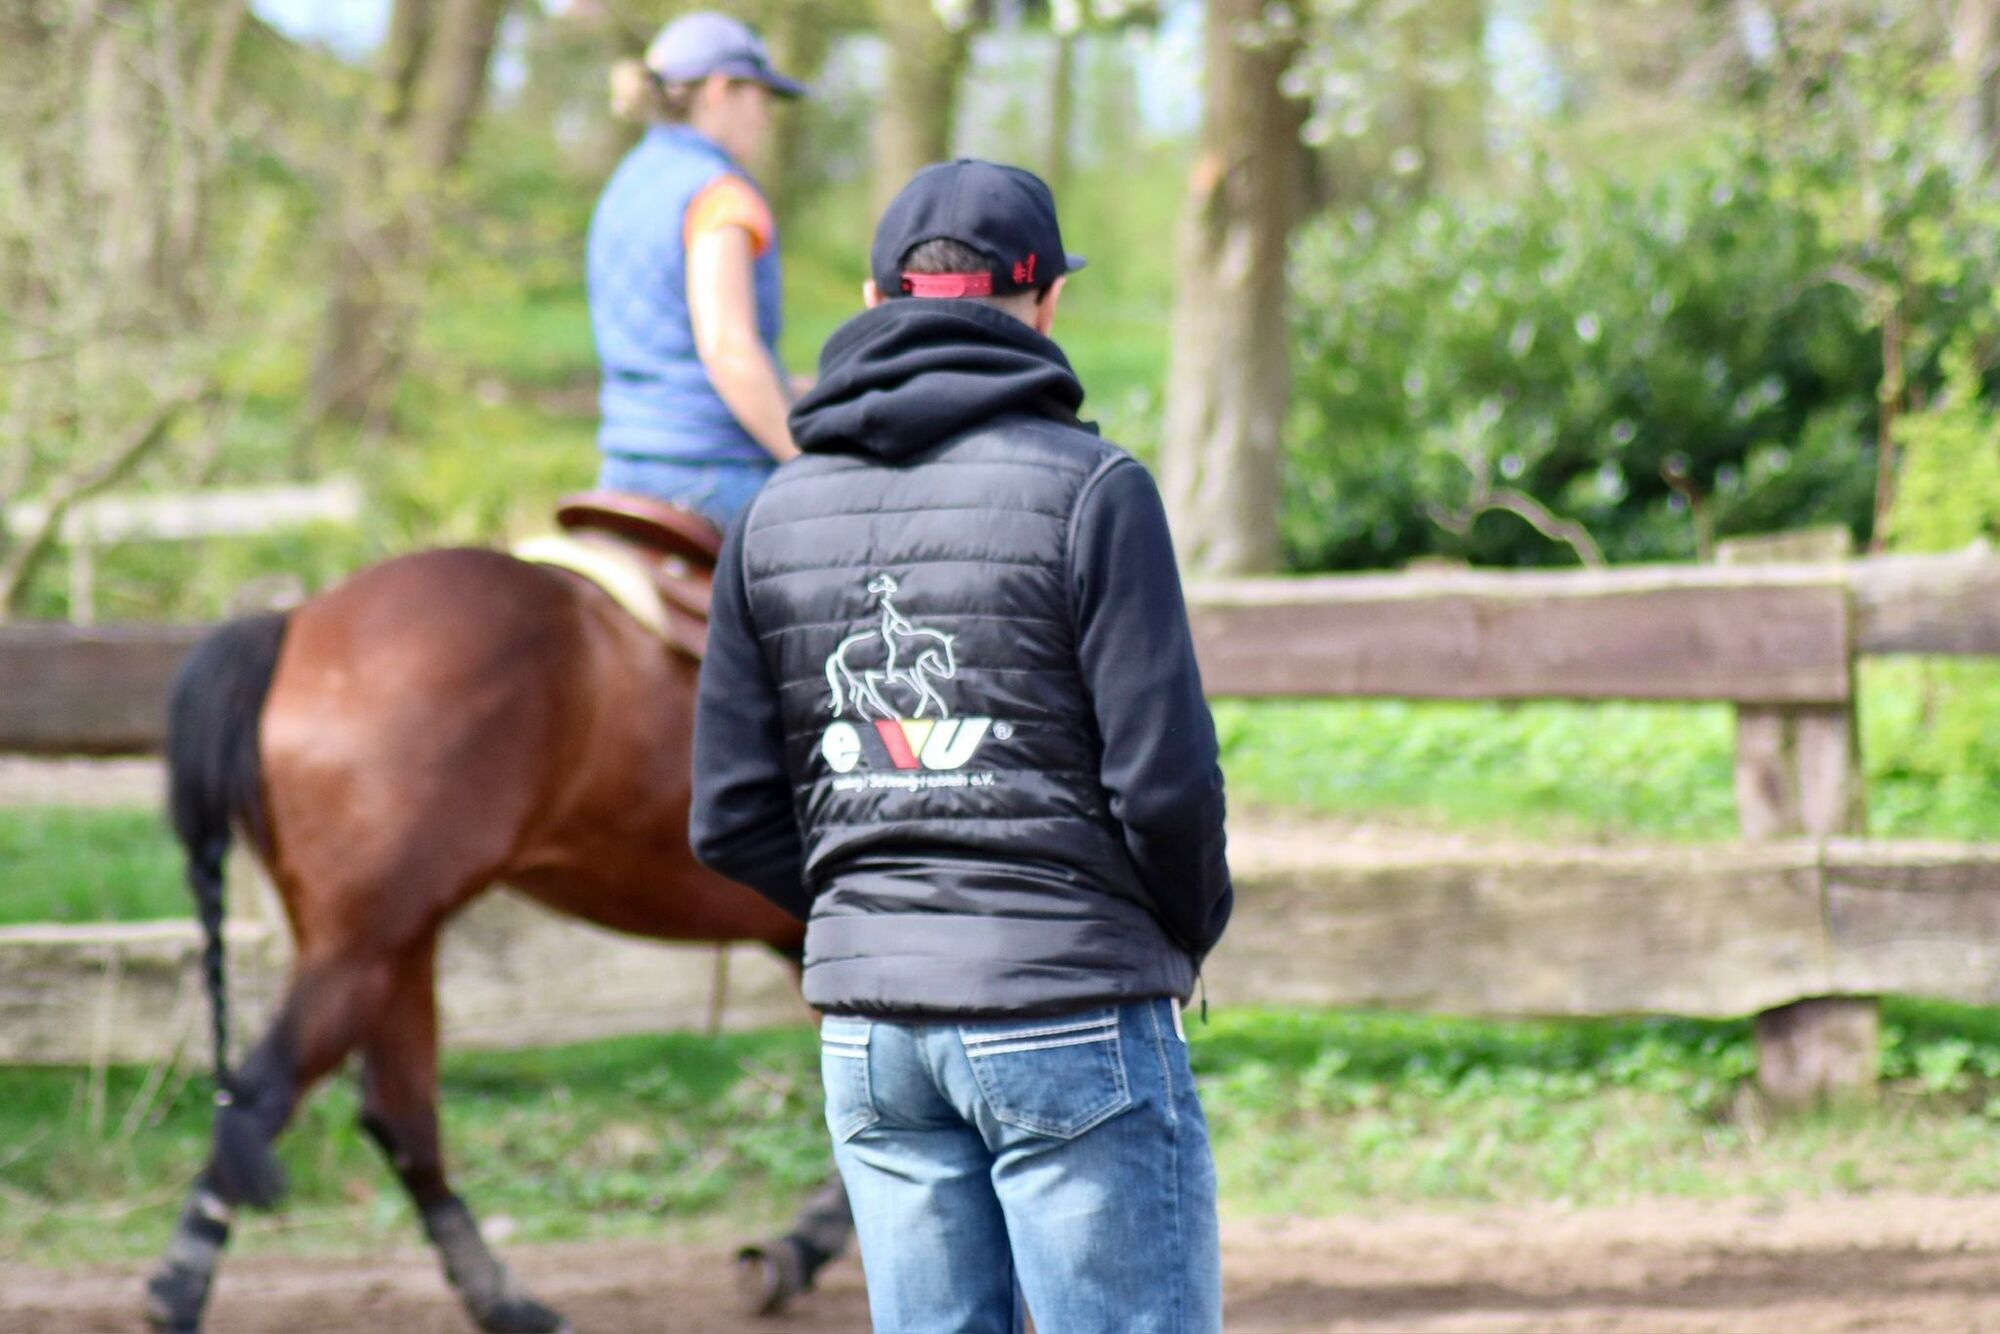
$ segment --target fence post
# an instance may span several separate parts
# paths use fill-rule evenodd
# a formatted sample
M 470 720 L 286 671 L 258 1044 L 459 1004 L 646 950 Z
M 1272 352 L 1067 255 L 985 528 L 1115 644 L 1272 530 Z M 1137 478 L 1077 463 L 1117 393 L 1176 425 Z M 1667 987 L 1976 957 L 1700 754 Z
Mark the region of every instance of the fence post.
M 1844 704 L 1828 707 L 1737 706 L 1736 786 L 1741 837 L 1751 841 L 1804 837 L 1819 839 L 1865 832 L 1865 804 L 1854 693 Z M 1879 1079 L 1879 1003 L 1874 997 L 1811 997 L 1758 1014 L 1754 1020 L 1759 1085 L 1777 1104 L 1806 1105 L 1831 1097 L 1870 1095 Z M 1846 560 L 1851 554 L 1851 539 L 1844 527 L 1770 539 L 1748 539 L 1721 544 L 1718 563 L 1741 564 Z

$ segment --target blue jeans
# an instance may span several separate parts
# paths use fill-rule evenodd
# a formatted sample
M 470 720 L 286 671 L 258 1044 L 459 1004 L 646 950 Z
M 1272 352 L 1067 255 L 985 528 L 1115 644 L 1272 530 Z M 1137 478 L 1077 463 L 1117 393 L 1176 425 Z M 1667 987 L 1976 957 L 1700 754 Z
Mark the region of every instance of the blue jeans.
M 1214 1162 L 1172 1001 L 1148 1000 L 1050 1018 L 910 1024 L 829 1015 L 820 1030 L 827 1117 L 864 1261 L 872 1318 L 877 1334 L 1013 1334 L 1023 1328 L 1022 1298 L 1043 1334 L 1210 1334 L 1221 1329 L 1221 1279 Z
M 689 506 L 724 530 L 746 508 L 776 467 L 775 460 L 692 464 L 634 455 L 606 454 L 603 459 L 597 486 L 602 489 L 625 492 Z

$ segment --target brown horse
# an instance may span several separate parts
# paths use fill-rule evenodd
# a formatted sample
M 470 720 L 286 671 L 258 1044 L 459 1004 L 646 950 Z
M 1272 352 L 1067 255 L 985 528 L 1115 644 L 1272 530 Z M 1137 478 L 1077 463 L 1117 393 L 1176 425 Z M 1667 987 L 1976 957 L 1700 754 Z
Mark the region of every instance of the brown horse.
M 474 897 L 501 882 L 558 910 L 619 931 L 678 941 L 759 941 L 797 960 L 804 927 L 756 895 L 703 869 L 687 847 L 696 669 L 581 577 L 488 551 L 443 549 L 388 561 L 287 613 L 225 625 L 191 654 L 172 691 L 169 752 L 171 807 L 207 938 L 206 972 L 214 1014 L 218 1090 L 213 1149 L 148 1293 L 148 1317 L 157 1330 L 198 1328 L 235 1206 L 270 1207 L 285 1188 L 270 1146 L 311 1086 L 351 1052 L 360 1052 L 364 1127 L 389 1157 L 474 1322 L 487 1331 L 560 1330 L 562 1318 L 524 1293 L 483 1243 L 471 1213 L 446 1183 L 439 1135 L 435 959 L 440 928 Z M 297 947 L 288 986 L 274 1021 L 237 1072 L 228 1070 L 222 963 L 223 868 L 233 829 L 248 839 L 280 892 Z M 772 1249 L 745 1252 L 773 1303 L 809 1286 L 814 1270 L 845 1245 L 850 1222 L 836 1179 Z

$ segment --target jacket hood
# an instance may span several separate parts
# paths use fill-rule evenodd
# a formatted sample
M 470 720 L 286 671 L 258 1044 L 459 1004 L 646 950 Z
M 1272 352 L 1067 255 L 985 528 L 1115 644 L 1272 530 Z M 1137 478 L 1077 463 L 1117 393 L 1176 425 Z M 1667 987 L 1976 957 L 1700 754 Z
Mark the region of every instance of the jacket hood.
M 1059 346 L 1018 319 L 974 300 L 893 299 L 854 318 L 834 333 L 821 354 L 819 383 L 796 403 L 790 417 L 791 431 L 802 451 L 824 453 L 862 453 L 891 462 L 910 457 L 997 415 L 1028 412 L 1073 424 L 1085 393 Z

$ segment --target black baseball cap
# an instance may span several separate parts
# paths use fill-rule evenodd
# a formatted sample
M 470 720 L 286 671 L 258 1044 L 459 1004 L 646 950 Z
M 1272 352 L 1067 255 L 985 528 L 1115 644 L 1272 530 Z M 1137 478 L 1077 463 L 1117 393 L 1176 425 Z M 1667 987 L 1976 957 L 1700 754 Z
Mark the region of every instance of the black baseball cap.
M 966 297 L 1010 294 L 1044 287 L 1061 275 L 1084 268 L 1085 260 L 1063 249 L 1052 192 L 1040 178 L 1023 169 L 971 158 L 923 167 L 891 202 L 878 224 L 871 249 L 871 271 L 882 296 Z M 902 262 L 909 252 L 926 241 L 953 240 L 989 258 L 991 266 L 963 274 L 921 275 L 903 273 Z

